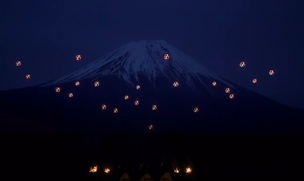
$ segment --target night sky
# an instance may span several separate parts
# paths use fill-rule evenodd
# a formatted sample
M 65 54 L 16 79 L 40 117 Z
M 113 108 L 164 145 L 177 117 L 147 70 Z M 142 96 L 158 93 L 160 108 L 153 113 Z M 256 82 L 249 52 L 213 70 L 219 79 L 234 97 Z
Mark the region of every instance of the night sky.
M 208 69 L 225 78 L 270 97 L 278 101 L 291 106 L 304 108 L 304 10 L 304 2 L 300 0 L 209 0 L 189 0 L 185 1 L 169 0 L 76 0 L 72 1 L 54 0 L 0 0 L 0 90 L 29 86 L 60 77 L 89 63 L 119 47 L 123 44 L 135 40 L 164 40 L 176 47 L 195 59 L 202 62 Z M 274 69 L 276 74 L 271 79 L 268 73 L 268 69 Z M 75 61 L 75 54 L 81 54 L 83 58 L 81 62 Z M 241 60 L 247 61 L 244 69 L 238 68 Z M 252 77 L 257 77 L 259 81 L 256 86 L 251 83 Z M 23 66 L 18 68 L 15 65 L 16 60 L 22 60 Z M 31 80 L 24 79 L 27 72 L 33 76 Z

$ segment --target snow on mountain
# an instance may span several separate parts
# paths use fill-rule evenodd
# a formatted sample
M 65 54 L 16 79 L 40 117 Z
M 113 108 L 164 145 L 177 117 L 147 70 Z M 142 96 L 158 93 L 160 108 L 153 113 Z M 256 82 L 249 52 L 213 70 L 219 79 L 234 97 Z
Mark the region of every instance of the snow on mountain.
M 200 82 L 202 85 L 210 87 L 210 83 L 203 80 L 206 79 L 213 81 L 219 81 L 231 87 L 234 87 L 210 72 L 198 62 L 173 46 L 162 40 L 153 41 L 149 41 L 133 41 L 126 44 L 115 50 L 105 57 L 100 58 L 86 66 L 59 79 L 51 83 L 51 85 L 87 79 L 97 79 L 106 76 L 118 76 L 119 79 L 123 80 L 128 84 L 132 85 L 140 83 L 140 77 L 146 77 L 153 85 L 158 77 L 162 76 L 171 81 L 183 81 L 190 87 L 195 87 L 196 82 Z M 169 59 L 164 58 L 165 53 L 169 55 Z

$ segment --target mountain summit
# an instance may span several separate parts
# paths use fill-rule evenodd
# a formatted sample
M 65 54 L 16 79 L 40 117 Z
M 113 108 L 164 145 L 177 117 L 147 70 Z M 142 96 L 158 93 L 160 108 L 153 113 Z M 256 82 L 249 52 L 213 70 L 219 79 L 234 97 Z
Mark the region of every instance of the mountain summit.
M 209 88 L 210 82 L 203 81 L 206 79 L 224 81 L 210 72 L 198 62 L 173 46 L 162 40 L 149 41 L 145 40 L 146 41 L 134 41 L 127 43 L 105 56 L 86 66 L 51 83 L 52 84 L 58 84 L 86 79 L 98 79 L 105 76 L 118 76 L 120 80 L 124 80 L 128 84 L 133 86 L 144 80 L 148 80 L 150 83 L 155 85 L 158 78 L 163 77 L 173 82 L 174 81 L 184 82 L 188 86 L 194 88 L 196 84 L 202 84 Z

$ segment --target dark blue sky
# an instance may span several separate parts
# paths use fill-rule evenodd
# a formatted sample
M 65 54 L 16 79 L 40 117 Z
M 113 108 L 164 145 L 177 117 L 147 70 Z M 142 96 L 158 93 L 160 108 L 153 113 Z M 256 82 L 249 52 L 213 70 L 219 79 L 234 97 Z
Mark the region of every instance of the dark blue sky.
M 82 0 L 67 1 L 59 0 L 0 0 L 0 89 L 8 89 L 32 85 L 62 76 L 85 65 L 106 54 L 125 43 L 133 40 L 162 39 L 168 42 L 204 64 L 209 69 L 219 75 L 286 104 L 304 108 L 304 22 L 303 1 L 299 0 L 204 0 L 189 0 L 185 1 L 171 0 Z M 242 59 L 248 63 L 246 69 L 240 70 L 238 64 Z M 24 63 L 20 70 L 15 67 L 15 62 L 18 58 Z M 266 73 L 272 67 L 276 72 L 276 76 L 271 78 Z M 83 62 L 76 62 L 74 56 L 79 53 L 83 56 Z M 252 86 L 251 77 L 259 77 L 259 84 Z M 32 74 L 32 78 L 29 82 L 23 78 L 26 73 Z

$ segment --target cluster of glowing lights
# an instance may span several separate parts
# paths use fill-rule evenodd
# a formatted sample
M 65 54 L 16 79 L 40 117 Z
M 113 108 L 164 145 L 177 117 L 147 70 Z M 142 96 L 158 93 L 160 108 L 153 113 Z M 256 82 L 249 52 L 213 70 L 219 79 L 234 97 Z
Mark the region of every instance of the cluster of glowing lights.
M 100 86 L 100 82 L 99 81 L 95 81 L 94 83 L 94 87 L 99 87 Z
M 99 169 L 99 166 L 97 165 L 93 165 L 95 166 L 91 166 L 89 169 L 89 173 L 97 173 Z M 189 165 L 188 167 L 185 167 L 184 171 L 186 174 L 190 174 L 192 173 L 192 169 Z M 111 171 L 112 170 L 108 167 L 104 167 L 103 170 L 104 173 L 109 174 Z M 181 171 L 179 167 L 175 167 L 173 170 L 174 173 L 179 174 Z M 147 175 L 145 176 L 149 176 L 149 177 L 151 176 Z M 152 127 L 154 126 L 152 125 L 151 125 Z
M 101 107 L 102 110 L 106 110 L 107 109 L 107 105 L 105 104 L 104 103 Z
M 30 74 L 26 74 L 25 78 L 28 80 L 31 79 L 31 75 Z
M 60 87 L 56 87 L 55 90 L 56 93 L 60 93 L 61 92 L 61 88 Z
M 125 95 L 124 98 L 124 100 L 129 100 L 129 96 L 127 95 Z
M 244 66 L 245 68 L 246 64 L 244 61 L 241 61 L 239 65 L 239 66 L 243 68 Z
M 139 100 L 135 100 L 134 103 L 135 106 L 138 106 L 139 104 Z
M 163 56 L 164 59 L 167 60 L 171 57 L 170 56 L 168 53 L 165 53 Z
M 152 109 L 153 111 L 157 110 L 157 105 L 152 105 Z
M 96 165 L 91 167 L 90 166 L 89 172 L 92 173 L 96 173 L 98 170 L 98 166 Z
M 229 99 L 233 99 L 235 98 L 235 94 L 231 93 L 231 89 L 229 87 L 225 88 L 225 93 L 229 94 Z M 18 59 L 15 63 L 16 68 L 17 67 L 21 67 L 23 63 L 19 60 Z M 170 59 L 170 55 L 168 53 L 164 53 L 166 54 L 163 54 L 163 59 L 168 60 Z M 241 61 L 239 64 L 239 67 L 243 68 L 247 65 L 245 61 Z M 273 69 L 269 69 L 271 70 L 268 70 L 268 74 L 271 76 L 275 75 L 275 71 Z M 83 57 L 79 54 L 75 56 L 76 61 L 81 61 Z M 178 81 L 174 81 L 172 85 L 176 88 L 180 86 L 180 84 Z M 90 172 L 97 172 L 97 166 L 94 166 L 90 168 Z M 258 84 L 258 78 L 254 78 L 250 81 L 254 84 Z M 95 81 L 93 85 L 95 86 L 93 87 L 98 87 L 101 85 L 99 81 Z M 61 88 L 56 86 L 55 90 L 56 94 L 61 92 Z M 157 105 L 152 105 L 151 109 L 155 112 L 158 108 Z M 192 169 L 188 166 L 185 170 L 186 173 L 191 173 Z M 104 104 L 100 106 L 102 110 L 106 110 L 108 105 Z M 200 111 L 198 107 L 194 107 L 193 111 L 194 113 L 198 113 Z M 72 92 L 68 93 L 68 98 L 73 98 L 74 94 Z M 139 100 L 135 100 L 134 103 L 135 106 L 139 106 L 140 103 Z M 32 78 L 30 74 L 26 74 L 25 77 L 28 80 Z M 152 124 L 148 125 L 148 129 L 150 130 L 154 129 L 154 127 Z M 105 167 L 104 172 L 109 174 L 110 170 L 110 169 Z M 218 85 L 218 82 L 214 81 L 213 80 L 212 85 L 214 87 Z M 129 95 L 125 95 L 123 100 L 128 100 L 130 99 Z M 112 112 L 117 113 L 119 112 L 118 108 L 114 108 Z M 175 168 L 173 172 L 178 173 L 180 172 L 179 168 Z M 75 86 L 80 86 L 80 83 L 81 82 L 77 81 L 73 84 L 75 84 Z M 141 86 L 140 85 L 136 85 L 136 90 L 140 90 Z
M 22 66 L 22 62 L 19 60 L 18 59 L 15 63 L 16 67 L 21 67 Z M 31 75 L 30 74 L 26 74 L 25 77 L 25 79 L 29 80 L 30 78 L 31 80 Z
M 23 64 L 22 63 L 19 59 L 17 62 L 16 60 L 16 66 L 19 67 Z
M 233 93 L 229 95 L 230 100 L 231 99 L 234 99 L 235 95 Z
M 231 90 L 228 86 L 226 89 L 225 87 L 225 93 L 229 94 L 229 99 L 233 99 L 236 97 L 235 96 L 232 92 L 231 94 Z M 168 53 L 166 53 L 162 55 L 165 60 L 169 60 L 170 59 L 170 55 Z M 172 87 L 179 87 L 180 85 L 181 84 L 177 81 L 174 81 L 172 85 L 174 86 Z M 241 61 L 238 65 L 242 68 L 246 66 L 246 65 L 245 61 Z M 98 87 L 101 85 L 99 81 L 95 81 L 94 83 L 94 87 Z M 268 71 L 268 74 L 271 76 L 275 74 L 274 69 L 273 71 L 272 69 Z M 75 57 L 77 61 L 80 61 L 82 59 L 81 55 L 76 55 Z M 22 65 L 22 62 L 19 60 L 16 61 L 16 66 L 19 67 Z M 108 105 L 104 104 L 100 106 L 102 110 L 106 110 Z M 193 110 L 194 113 L 198 113 L 200 111 L 198 107 L 194 107 Z M 192 171 L 190 167 L 187 167 L 185 170 L 186 173 L 191 173 Z M 60 87 L 56 87 L 55 90 L 56 93 L 60 93 L 61 92 L 61 88 Z M 158 109 L 157 105 L 152 105 L 151 109 L 154 111 Z M 253 78 L 252 81 L 253 84 L 256 84 L 258 82 L 257 78 Z M 150 130 L 154 129 L 154 127 L 151 123 L 149 126 L 148 124 L 148 129 Z M 68 93 L 68 97 L 71 98 L 75 97 L 74 96 L 74 94 L 72 93 Z M 140 102 L 138 101 L 140 100 L 135 100 L 134 103 L 135 106 L 138 106 Z M 95 166 L 90 168 L 90 173 L 92 169 L 92 173 L 94 169 L 97 171 L 97 166 Z M 218 82 L 214 81 L 212 82 L 212 86 L 217 86 L 218 84 Z M 130 99 L 129 95 L 125 95 L 124 98 L 124 100 L 128 100 Z M 175 173 L 179 173 L 180 172 L 179 168 L 175 168 L 174 171 Z M 30 74 L 26 74 L 26 79 L 30 79 L 31 77 L 31 75 Z M 75 85 L 76 86 L 80 86 L 80 82 L 76 80 Z M 142 89 L 140 85 L 136 85 L 136 90 Z M 118 113 L 118 108 L 114 108 L 113 111 L 114 113 Z M 104 172 L 110 172 L 110 169 L 105 167 Z
M 77 61 L 81 61 L 82 58 L 81 55 L 80 56 L 79 54 L 75 56 L 75 58 Z
M 173 81 L 173 86 L 175 87 L 179 87 L 180 83 L 179 85 L 179 82 L 175 81 L 174 83 Z
M 110 173 L 111 169 L 110 171 L 110 168 L 106 168 L 108 167 L 104 168 L 104 171 L 106 174 Z
M 174 173 L 178 173 L 176 174 L 180 173 L 180 170 L 177 166 L 175 169 L 174 167 L 174 171 L 173 169 Z
M 244 67 L 246 66 L 246 63 L 243 61 L 242 60 L 239 64 L 239 66 L 243 68 Z M 271 77 L 272 76 L 275 74 L 273 69 L 272 69 L 268 71 L 268 73 Z M 258 82 L 257 78 L 253 78 L 251 82 L 254 84 L 256 84 Z
M 185 169 L 185 173 L 189 174 L 192 173 L 192 168 L 190 167 L 186 167 Z
M 231 94 L 231 90 L 228 86 L 226 89 L 225 87 L 225 93 L 229 94 L 229 99 L 234 99 L 235 96 L 232 92 Z M 213 81 L 215 82 L 212 82 L 212 85 L 215 86 L 217 85 L 217 82 Z M 195 110 L 194 111 L 195 113 Z M 197 111 L 198 113 L 198 110 Z
M 89 173 L 94 174 L 95 174 L 99 171 L 99 167 L 98 165 L 94 165 L 89 168 Z M 161 180 L 172 180 L 171 174 L 168 172 L 166 172 L 161 178 Z M 140 180 L 152 180 L 150 174 L 146 173 L 146 174 L 142 176 Z M 129 180 L 129 175 L 126 173 L 124 173 L 120 178 L 120 180 Z M 105 174 L 109 174 L 111 173 L 111 169 L 109 167 L 105 167 L 104 166 L 103 171 Z M 188 167 L 185 168 L 184 171 L 186 174 L 191 174 L 192 172 L 192 168 L 188 166 Z M 179 167 L 177 167 L 173 169 L 173 171 L 175 174 L 179 174 L 181 171 Z
M 225 90 L 225 94 L 226 92 L 227 94 L 231 92 L 230 88 L 226 88 Z

